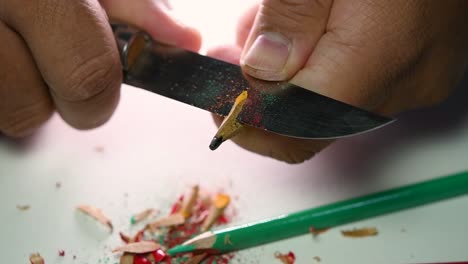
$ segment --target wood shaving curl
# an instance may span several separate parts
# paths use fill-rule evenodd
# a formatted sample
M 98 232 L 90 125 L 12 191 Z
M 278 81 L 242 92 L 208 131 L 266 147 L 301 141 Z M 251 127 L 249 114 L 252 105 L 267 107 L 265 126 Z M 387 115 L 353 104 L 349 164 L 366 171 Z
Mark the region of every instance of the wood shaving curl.
M 365 227 L 367 228 L 363 228 L 348 230 L 342 230 L 341 232 L 343 236 L 348 237 L 358 238 L 365 237 L 374 236 L 378 235 L 378 231 L 376 228 L 372 227 Z
M 157 250 L 162 247 L 157 243 L 152 241 L 139 241 L 141 242 L 129 243 L 123 246 L 117 248 L 112 251 L 114 253 L 119 252 L 128 253 L 139 254 L 143 254 L 153 252 Z
M 103 214 L 101 210 L 97 208 L 87 205 L 81 205 L 77 207 L 78 210 L 92 217 L 100 223 L 109 227 L 111 232 L 113 231 L 113 226 L 111 220 Z

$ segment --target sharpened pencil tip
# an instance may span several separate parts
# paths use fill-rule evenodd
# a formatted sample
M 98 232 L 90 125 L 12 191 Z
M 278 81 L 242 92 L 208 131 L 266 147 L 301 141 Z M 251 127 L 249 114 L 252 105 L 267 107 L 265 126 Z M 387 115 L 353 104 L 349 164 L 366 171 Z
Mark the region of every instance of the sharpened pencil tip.
M 223 137 L 217 137 L 215 136 L 212 140 L 209 146 L 210 149 L 214 151 L 215 150 L 221 145 L 223 141 Z

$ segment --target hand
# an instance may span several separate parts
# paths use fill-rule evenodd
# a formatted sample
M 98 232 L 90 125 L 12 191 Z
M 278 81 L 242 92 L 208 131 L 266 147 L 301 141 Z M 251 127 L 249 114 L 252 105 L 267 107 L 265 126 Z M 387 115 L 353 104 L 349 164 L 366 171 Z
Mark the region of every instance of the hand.
M 115 40 L 107 17 L 131 24 L 148 32 L 157 40 L 197 51 L 202 43 L 198 32 L 185 26 L 171 18 L 168 6 L 164 0 L 101 0 L 38 0 L 34 1 L 20 0 L 0 0 L 0 97 L 0 131 L 11 137 L 22 137 L 30 134 L 49 118 L 55 109 L 72 126 L 79 129 L 87 129 L 96 127 L 108 120 L 118 103 L 121 80 L 121 66 Z
M 461 0 L 438 1 L 424 0 L 353 0 L 289 0 L 264 0 L 260 5 L 253 8 L 242 18 L 239 25 L 237 46 L 217 48 L 211 51 L 210 55 L 232 62 L 240 63 L 246 73 L 258 78 L 268 80 L 289 80 L 295 84 L 341 101 L 385 115 L 393 115 L 406 110 L 433 105 L 445 99 L 463 76 L 468 60 L 468 18 L 468 2 Z M 233 140 L 246 149 L 292 163 L 298 163 L 310 158 L 332 141 L 303 140 L 288 138 L 254 129 L 249 129 Z

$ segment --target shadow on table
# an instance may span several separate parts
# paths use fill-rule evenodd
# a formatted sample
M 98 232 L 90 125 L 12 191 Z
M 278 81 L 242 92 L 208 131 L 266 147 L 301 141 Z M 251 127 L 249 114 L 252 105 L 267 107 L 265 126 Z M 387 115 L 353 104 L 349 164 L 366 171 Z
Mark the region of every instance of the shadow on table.
M 398 151 L 406 144 L 427 140 L 433 140 L 439 138 L 450 137 L 452 133 L 456 133 L 462 125 L 466 125 L 468 117 L 468 71 L 463 80 L 448 99 L 441 104 L 431 108 L 416 110 L 404 113 L 397 117 L 397 121 L 380 130 L 338 141 L 334 145 L 327 149 L 314 160 L 310 164 L 312 171 L 315 166 L 325 167 L 324 171 L 329 173 L 332 178 L 325 181 L 329 182 L 353 186 L 361 185 L 367 183 L 379 175 L 378 170 L 386 156 Z

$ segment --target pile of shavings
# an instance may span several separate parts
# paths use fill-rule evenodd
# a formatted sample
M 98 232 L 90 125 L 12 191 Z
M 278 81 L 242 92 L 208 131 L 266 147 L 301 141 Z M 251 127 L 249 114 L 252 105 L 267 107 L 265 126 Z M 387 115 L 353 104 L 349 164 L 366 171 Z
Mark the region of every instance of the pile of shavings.
M 120 264 L 153 264 L 157 263 L 176 264 L 195 264 L 199 263 L 216 264 L 227 264 L 234 258 L 234 254 L 216 255 L 209 255 L 204 253 L 198 255 L 186 254 L 176 258 L 170 256 L 165 253 L 166 250 L 182 243 L 210 229 L 215 226 L 220 226 L 229 223 L 229 219 L 225 214 L 225 210 L 230 201 L 230 197 L 225 194 L 217 194 L 213 196 L 206 194 L 201 194 L 200 190 L 198 186 L 194 186 L 188 194 L 180 196 L 172 206 L 169 215 L 151 221 L 133 236 L 122 233 L 120 235 L 124 245 L 113 250 L 114 253 L 123 253 L 120 257 Z M 131 224 L 138 224 L 146 220 L 155 214 L 155 209 L 148 209 L 137 214 L 131 218 Z

